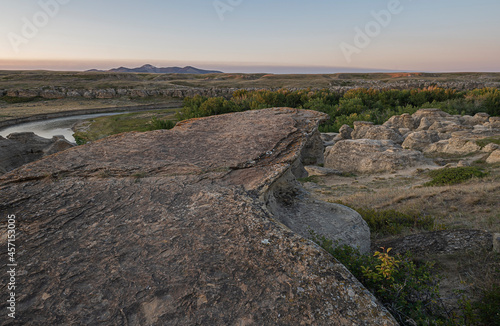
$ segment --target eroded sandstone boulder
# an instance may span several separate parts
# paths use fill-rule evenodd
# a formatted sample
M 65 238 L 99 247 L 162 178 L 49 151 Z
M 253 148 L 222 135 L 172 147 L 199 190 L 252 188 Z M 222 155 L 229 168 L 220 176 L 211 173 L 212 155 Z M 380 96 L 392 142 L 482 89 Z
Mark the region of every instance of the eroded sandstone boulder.
M 45 156 L 50 155 L 65 150 L 74 146 L 75 145 L 65 140 L 63 136 L 56 136 L 51 139 L 44 138 L 37 135 L 32 132 L 25 132 L 21 133 L 13 133 L 7 136 L 7 138 L 0 137 L 0 175 L 26 164 L 40 159 Z
M 492 129 L 500 129 L 500 117 L 490 117 L 488 123 L 486 123 L 483 125 Z
M 410 252 L 417 255 L 450 254 L 469 251 L 492 251 L 493 247 L 493 236 L 490 232 L 475 230 L 446 230 L 442 231 L 436 231 L 409 235 L 398 239 L 386 241 L 382 243 L 377 243 L 377 246 L 382 246 L 386 248 L 393 248 L 393 253 L 401 253 Z
M 352 135 L 353 129 L 348 125 L 343 125 L 339 130 L 339 134 L 342 138 L 343 139 L 352 139 Z
M 412 116 L 410 114 L 406 113 L 399 116 L 394 116 L 392 117 L 382 125 L 397 130 L 404 128 L 410 130 L 414 130 L 416 127 L 416 123 Z
M 436 142 L 440 141 L 440 138 L 437 132 L 422 130 L 424 131 L 417 131 L 409 134 L 404 141 L 402 145 L 403 148 L 408 149 L 422 151 L 428 146 Z
M 19 313 L 16 323 L 54 325 L 84 324 L 157 325 L 398 325 L 395 321 L 346 269 L 323 250 L 289 229 L 273 213 L 271 202 L 283 207 L 295 204 L 300 193 L 277 194 L 280 182 L 292 177 L 290 171 L 320 121 L 327 117 L 321 113 L 282 108 L 238 113 L 192 120 L 178 124 L 174 129 L 116 135 L 84 146 L 76 147 L 22 167 L 0 178 L 1 212 L 16 215 L 19 270 L 23 282 L 16 294 Z M 0 288 L 6 289 L 7 278 L 0 278 Z M 1 251 L 0 260 L 7 261 L 6 251 Z M 5 239 L 6 229 L 1 229 L 0 238 Z M 2 301 L 0 309 L 5 311 L 7 302 Z M 342 206 L 335 206 L 343 215 Z
M 390 140 L 394 142 L 399 144 L 403 143 L 404 139 L 399 133 L 390 128 L 383 125 L 375 125 L 371 122 L 357 121 L 354 124 L 354 129 L 352 133 L 352 139 L 362 139 L 385 140 Z
M 500 145 L 493 143 L 489 143 L 481 149 L 482 152 L 491 153 L 498 149 L 500 149 Z
M 19 166 L 23 165 L 30 162 L 29 156 L 27 155 L 29 152 L 27 148 L 22 144 L 18 142 L 8 139 L 4 138 L 0 135 L 0 174 L 2 174 L 12 170 Z
M 348 245 L 352 247 L 357 248 L 363 253 L 367 253 L 370 249 L 370 231 L 368 225 L 356 211 L 342 205 L 315 200 L 312 196 L 303 189 L 290 172 L 289 172 L 281 178 L 270 188 L 265 197 L 267 207 L 277 219 L 292 230 L 306 238 L 311 237 L 311 231 L 318 235 L 324 235 L 330 239 L 334 239 L 341 245 Z
M 447 140 L 442 140 L 438 142 L 432 144 L 426 147 L 423 151 L 426 153 L 438 153 L 453 154 L 466 155 L 471 153 L 475 153 L 481 151 L 481 147 L 477 144 L 475 140 L 472 140 L 468 137 L 464 137 L 456 136 L 458 137 L 453 137 Z
M 309 138 L 304 148 L 301 153 L 301 160 L 304 165 L 318 165 L 324 163 L 324 150 L 323 141 L 320 133 L 317 129 Z
M 399 145 L 389 140 L 357 139 L 359 140 L 346 140 L 337 142 L 334 146 L 328 147 L 325 153 L 325 167 L 340 170 L 344 172 L 365 173 L 388 172 L 420 165 L 428 163 L 427 162 L 420 151 L 405 150 Z
M 500 163 L 500 149 L 496 149 L 498 150 L 493 151 L 488 157 L 486 161 L 487 163 L 491 164 Z
M 485 113 L 478 113 L 473 116 L 467 116 L 451 115 L 438 109 L 420 109 L 412 115 L 406 114 L 392 117 L 380 127 L 366 122 L 355 122 L 355 129 L 352 134 L 354 139 L 392 140 L 399 144 L 403 138 L 402 148 L 420 151 L 426 153 L 432 153 L 458 155 L 465 155 L 482 151 L 490 152 L 495 149 L 483 149 L 477 144 L 482 138 L 497 137 L 500 133 L 500 117 L 491 117 Z M 386 131 L 391 130 L 393 134 Z
M 419 130 L 426 130 L 434 124 L 433 123 L 446 121 L 447 123 L 451 123 L 460 124 L 460 120 L 457 116 L 453 116 L 447 113 L 440 110 L 441 109 L 435 109 L 432 108 L 428 109 L 421 109 L 414 113 L 412 117 L 415 123 Z

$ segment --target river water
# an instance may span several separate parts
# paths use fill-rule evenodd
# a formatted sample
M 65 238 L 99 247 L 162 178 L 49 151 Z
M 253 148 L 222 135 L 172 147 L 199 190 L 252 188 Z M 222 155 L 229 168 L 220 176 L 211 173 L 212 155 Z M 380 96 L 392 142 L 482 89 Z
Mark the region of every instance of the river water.
M 82 115 L 58 118 L 25 123 L 4 128 L 0 130 L 0 136 L 6 137 L 9 134 L 17 132 L 33 132 L 39 136 L 46 138 L 51 138 L 56 135 L 63 135 L 69 142 L 76 143 L 72 133 L 74 133 L 71 129 L 74 124 L 80 121 L 101 116 L 107 116 L 128 113 L 126 112 L 116 112 L 112 113 L 106 113 Z

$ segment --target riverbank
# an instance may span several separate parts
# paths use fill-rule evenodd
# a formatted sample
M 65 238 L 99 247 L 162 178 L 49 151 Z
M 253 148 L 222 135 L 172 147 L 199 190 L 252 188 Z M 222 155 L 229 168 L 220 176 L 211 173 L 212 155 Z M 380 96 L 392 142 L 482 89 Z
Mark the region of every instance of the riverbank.
M 133 131 L 137 131 L 141 132 L 159 129 L 170 129 L 166 127 L 170 123 L 170 128 L 174 126 L 176 119 L 175 114 L 178 109 L 167 109 L 163 110 L 152 110 L 105 116 L 82 120 L 73 125 L 72 129 L 74 133 L 71 137 L 74 137 L 77 144 L 82 144 L 95 141 L 109 136 L 125 132 Z
M 182 101 L 176 100 L 163 100 L 152 103 L 144 104 L 138 101 L 122 100 L 105 101 L 99 100 L 78 101 L 65 99 L 55 100 L 32 103 L 20 103 L 0 106 L 0 129 L 19 124 L 30 122 L 81 115 L 116 112 L 130 112 L 180 108 L 182 105 Z

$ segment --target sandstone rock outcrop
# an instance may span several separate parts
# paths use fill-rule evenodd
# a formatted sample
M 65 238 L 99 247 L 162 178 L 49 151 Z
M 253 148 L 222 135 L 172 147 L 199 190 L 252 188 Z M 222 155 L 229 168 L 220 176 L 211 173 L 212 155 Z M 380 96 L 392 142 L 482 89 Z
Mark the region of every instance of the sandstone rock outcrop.
M 383 243 L 378 243 L 377 246 L 383 246 L 387 248 L 393 248 L 393 253 L 404 253 L 409 251 L 418 255 L 447 254 L 469 251 L 480 251 L 485 250 L 490 252 L 493 248 L 493 236 L 490 232 L 475 230 L 446 230 L 416 234 L 406 236 L 401 239 L 387 241 Z
M 417 123 L 411 115 L 407 113 L 404 114 L 400 116 L 394 116 L 392 117 L 387 121 L 383 124 L 384 126 L 398 130 L 404 128 L 410 130 L 414 130 L 416 127 L 416 123 Z
M 487 159 L 486 162 L 490 164 L 500 163 L 500 150 L 496 150 L 490 154 Z
M 0 90 L 0 96 L 6 95 L 16 97 L 30 97 L 39 96 L 47 98 L 58 98 L 62 97 L 79 98 L 84 95 L 87 98 L 96 98 L 99 96 L 106 96 L 103 98 L 125 96 L 136 96 L 140 97 L 153 96 L 161 96 L 182 98 L 188 96 L 202 95 L 203 96 L 231 96 L 238 88 L 207 88 L 183 86 L 170 84 L 168 89 L 148 84 L 138 89 L 117 87 L 105 89 L 85 89 L 55 86 L 26 89 L 21 88 Z M 433 89 L 436 87 L 440 87 L 448 89 L 467 90 L 488 87 L 496 88 L 500 87 L 500 82 L 493 80 L 479 82 L 470 80 L 464 81 L 445 82 L 438 80 L 403 80 L 390 82 L 370 79 L 369 80 L 357 79 L 349 81 L 349 85 L 345 85 L 344 77 L 339 75 L 338 80 L 332 79 L 329 86 L 330 91 L 342 94 L 350 90 L 359 88 L 385 90 L 390 89 Z M 140 83 L 142 80 L 133 74 L 122 73 L 118 78 L 122 79 L 132 80 Z M 162 80 L 168 82 L 170 79 L 169 75 L 155 77 L 156 81 Z M 308 88 L 306 87 L 286 87 L 291 91 Z M 262 87 L 256 88 L 246 87 L 245 90 L 253 90 L 262 89 Z M 265 88 L 265 89 L 274 91 L 280 88 Z M 110 76 L 112 81 L 116 81 L 116 76 Z
M 432 144 L 441 140 L 437 132 L 428 131 L 422 130 L 424 131 L 417 131 L 409 134 L 405 139 L 402 145 L 403 148 L 407 149 L 423 151 L 426 147 Z
M 354 124 L 354 129 L 351 135 L 352 139 L 362 139 L 385 140 L 390 140 L 394 142 L 399 144 L 403 143 L 404 139 L 399 133 L 388 127 L 381 125 L 375 125 L 371 122 L 357 121 Z
M 15 214 L 18 227 L 16 241 L 19 270 L 23 283 L 16 292 L 17 308 L 22 312 L 15 321 L 26 324 L 65 325 L 73 324 L 168 325 L 397 325 L 397 323 L 345 268 L 324 251 L 283 225 L 273 211 L 293 206 L 302 193 L 286 181 L 308 140 L 316 130 L 318 122 L 326 117 L 321 113 L 282 108 L 238 113 L 192 120 L 178 124 L 174 129 L 116 135 L 84 146 L 76 147 L 22 167 L 0 178 L 1 203 L 0 210 L 6 214 Z M 0 288 L 5 289 L 7 278 L 0 278 Z M 6 251 L 1 251 L 0 260 L 7 261 Z M 0 308 L 5 311 L 7 301 L 2 301 Z M 3 228 L 0 238 L 7 236 Z
M 339 133 L 343 140 L 344 139 L 352 139 L 352 135 L 353 129 L 348 125 L 344 125 L 339 129 Z
M 308 140 L 301 154 L 301 162 L 305 165 L 318 165 L 324 163 L 324 150 L 323 141 L 320 133 L 317 129 L 311 136 Z
M 451 123 L 460 124 L 460 120 L 457 116 L 453 116 L 449 114 L 438 109 L 421 109 L 412 115 L 414 121 L 419 130 L 427 130 L 432 126 L 437 123 Z
M 472 153 L 479 152 L 482 148 L 474 141 L 467 137 L 452 137 L 451 139 L 439 141 L 435 143 L 431 144 L 422 150 L 426 153 L 436 153 L 434 152 L 449 154 L 455 154 L 466 155 Z
M 56 136 L 51 139 L 47 139 L 36 135 L 32 132 L 25 132 L 23 133 L 14 133 L 7 136 L 7 138 L 0 137 L 0 174 L 5 173 L 23 165 L 40 159 L 45 156 L 50 155 L 65 150 L 74 146 L 62 136 Z
M 405 150 L 399 145 L 389 140 L 357 139 L 359 140 L 345 140 L 337 142 L 334 146 L 327 148 L 325 152 L 325 167 L 339 170 L 344 172 L 363 173 L 371 173 L 393 171 L 403 168 L 412 167 L 427 163 L 422 153 L 417 151 Z
M 406 114 L 392 117 L 380 127 L 368 122 L 355 122 L 352 138 L 358 140 L 392 140 L 398 144 L 402 143 L 402 148 L 429 154 L 440 154 L 465 155 L 483 152 L 490 153 L 497 149 L 492 145 L 481 146 L 481 140 L 491 137 L 495 138 L 500 135 L 499 118 L 490 116 L 484 113 L 479 113 L 473 116 L 465 116 L 451 115 L 438 109 L 421 109 L 412 115 Z M 326 167 L 354 172 L 380 172 L 412 166 L 425 162 L 413 153 L 402 151 L 398 148 L 394 148 L 386 144 L 370 142 L 352 143 L 357 149 L 347 147 L 339 142 L 333 142 L 326 155 Z M 387 150 L 398 154 L 379 154 Z M 494 154 L 489 162 L 495 161 Z M 362 155 L 363 150 L 367 151 L 366 155 Z M 351 154 L 354 158 L 348 159 Z
M 266 203 L 268 208 L 277 219 L 292 230 L 306 238 L 311 236 L 311 231 L 317 234 L 324 235 L 328 238 L 350 246 L 358 248 L 363 253 L 367 253 L 370 249 L 370 231 L 367 224 L 356 211 L 344 206 L 340 205 L 316 200 L 305 191 L 303 189 L 292 174 L 289 172 L 275 182 L 266 194 Z

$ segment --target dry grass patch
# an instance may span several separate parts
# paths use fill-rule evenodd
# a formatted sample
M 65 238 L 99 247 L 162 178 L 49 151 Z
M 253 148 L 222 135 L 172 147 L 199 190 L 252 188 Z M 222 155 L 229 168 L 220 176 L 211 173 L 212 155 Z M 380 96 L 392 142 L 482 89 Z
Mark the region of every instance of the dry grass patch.
M 332 202 L 342 202 L 350 206 L 368 208 L 378 210 L 386 210 L 391 209 L 402 212 L 420 212 L 425 215 L 435 217 L 437 225 L 442 225 L 448 228 L 459 228 L 482 229 L 494 232 L 500 232 L 500 165 L 486 166 L 490 173 L 487 177 L 480 179 L 473 179 L 457 185 L 430 187 L 422 187 L 421 185 L 429 180 L 424 172 L 411 175 L 403 175 L 391 177 L 385 176 L 386 180 L 382 181 L 380 176 L 360 176 L 356 178 L 343 178 L 336 176 L 322 178 L 324 185 L 320 191 L 313 190 L 320 199 Z

